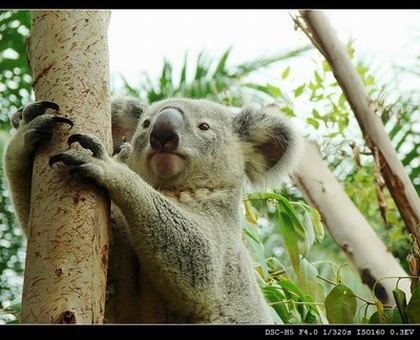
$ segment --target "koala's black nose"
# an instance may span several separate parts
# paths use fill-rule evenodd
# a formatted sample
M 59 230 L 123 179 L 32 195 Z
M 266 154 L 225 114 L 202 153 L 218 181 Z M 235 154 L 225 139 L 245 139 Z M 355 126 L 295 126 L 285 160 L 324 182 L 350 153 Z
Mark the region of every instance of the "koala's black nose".
M 168 152 L 172 152 L 176 150 L 179 144 L 179 129 L 183 126 L 184 122 L 182 113 L 178 110 L 174 108 L 169 108 L 163 110 L 159 115 L 153 125 L 152 131 L 150 137 L 150 144 L 153 150 L 160 151 Z

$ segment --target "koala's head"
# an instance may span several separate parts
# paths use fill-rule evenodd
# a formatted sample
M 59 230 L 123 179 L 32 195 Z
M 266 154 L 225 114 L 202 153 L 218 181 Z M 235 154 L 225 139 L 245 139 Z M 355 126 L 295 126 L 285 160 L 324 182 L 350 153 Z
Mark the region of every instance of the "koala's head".
M 177 99 L 168 99 L 152 104 L 142 115 L 132 141 L 134 149 L 130 159 L 130 165 L 136 171 L 149 183 L 157 189 L 181 190 L 203 188 L 237 188 L 243 185 L 246 177 L 254 184 L 260 185 L 285 173 L 295 162 L 299 140 L 298 136 L 288 121 L 283 118 L 278 111 L 267 109 L 262 110 L 244 109 L 239 113 L 228 107 L 205 100 Z

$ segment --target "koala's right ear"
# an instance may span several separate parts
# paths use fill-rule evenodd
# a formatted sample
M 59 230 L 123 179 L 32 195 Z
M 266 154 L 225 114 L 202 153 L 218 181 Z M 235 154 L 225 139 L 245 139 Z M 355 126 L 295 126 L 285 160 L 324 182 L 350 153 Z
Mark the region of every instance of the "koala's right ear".
M 139 119 L 147 108 L 147 106 L 136 99 L 128 97 L 119 98 L 113 99 L 111 104 L 112 120 L 113 151 L 117 150 L 120 145 L 125 141 L 130 142 L 135 131 L 137 127 Z
M 268 106 L 262 109 L 257 110 L 250 108 L 245 108 L 233 118 L 233 127 L 234 131 L 239 137 L 245 162 L 245 171 L 252 184 L 262 189 L 267 189 L 267 186 L 274 186 L 278 184 L 279 178 L 293 169 L 300 153 L 301 145 L 301 137 L 288 119 L 282 116 L 279 109 L 274 106 Z

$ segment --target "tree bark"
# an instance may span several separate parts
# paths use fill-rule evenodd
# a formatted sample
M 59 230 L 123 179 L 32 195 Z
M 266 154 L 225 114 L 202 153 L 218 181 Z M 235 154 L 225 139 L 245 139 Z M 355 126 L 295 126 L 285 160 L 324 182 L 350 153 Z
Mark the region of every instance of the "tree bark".
M 75 123 L 71 131 L 67 126 L 59 127 L 50 144 L 38 150 L 34 160 L 31 193 L 31 206 L 29 220 L 29 230 L 22 305 L 22 322 L 27 323 L 102 323 L 104 314 L 108 245 L 109 211 L 110 201 L 104 192 L 89 184 L 80 184 L 61 168 L 53 170 L 47 165 L 50 156 L 68 148 L 67 139 L 70 134 L 81 132 L 89 132 L 101 138 L 110 153 L 112 149 L 107 34 L 110 15 L 108 11 L 33 11 L 32 16 L 32 34 L 28 42 L 28 59 L 33 72 L 33 83 L 36 99 L 52 101 L 60 105 L 60 114 L 68 117 Z
M 378 237 L 363 216 L 355 206 L 322 159 L 317 144 L 305 143 L 299 165 L 294 180 L 308 202 L 319 211 L 325 224 L 334 240 L 341 248 L 349 259 L 357 268 L 361 276 L 362 281 L 372 289 L 377 280 L 387 277 L 406 277 L 407 274 Z M 393 299 L 392 291 L 396 286 L 397 279 L 384 279 L 377 284 L 375 290 L 376 296 L 384 302 L 391 303 Z M 399 286 L 409 297 L 410 293 L 410 281 L 404 279 L 399 282 Z
M 307 25 L 308 30 L 304 30 L 327 60 L 351 107 L 360 126 L 367 145 L 371 150 L 373 155 L 378 154 L 381 167 L 381 173 L 402 217 L 410 231 L 420 243 L 420 200 L 389 138 L 379 117 L 375 114 L 372 103 L 362 82 L 346 51 L 345 47 L 341 44 L 327 18 L 321 11 L 300 11 L 301 14 Z

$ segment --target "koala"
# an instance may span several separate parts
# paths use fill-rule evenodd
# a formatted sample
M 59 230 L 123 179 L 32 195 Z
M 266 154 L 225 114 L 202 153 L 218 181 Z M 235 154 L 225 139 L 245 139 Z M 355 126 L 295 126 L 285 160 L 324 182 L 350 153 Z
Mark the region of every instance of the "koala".
M 108 155 L 99 137 L 84 133 L 72 134 L 68 140 L 70 145 L 77 143 L 83 148 L 71 148 L 49 158 L 50 167 L 63 166 L 73 175 L 106 189 L 112 202 L 112 228 L 109 259 L 106 323 L 212 323 L 269 324 L 273 322 L 270 309 L 258 285 L 250 256 L 243 241 L 241 223 L 242 213 L 241 206 L 244 189 L 247 184 L 259 186 L 275 183 L 295 165 L 299 151 L 300 137 L 289 121 L 270 109 L 245 108 L 238 112 L 232 108 L 203 99 L 172 98 L 156 102 L 147 107 L 134 99 L 127 98 L 115 100 L 112 105 L 114 155 Z M 17 130 L 6 149 L 4 165 L 18 219 L 26 234 L 30 201 L 32 156 L 38 144 L 48 142 L 57 124 L 72 125 L 71 119 L 58 115 L 59 105 L 49 102 L 36 102 L 15 113 L 12 121 Z

